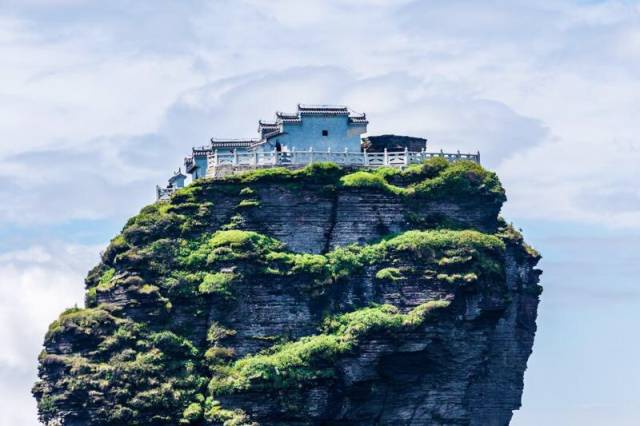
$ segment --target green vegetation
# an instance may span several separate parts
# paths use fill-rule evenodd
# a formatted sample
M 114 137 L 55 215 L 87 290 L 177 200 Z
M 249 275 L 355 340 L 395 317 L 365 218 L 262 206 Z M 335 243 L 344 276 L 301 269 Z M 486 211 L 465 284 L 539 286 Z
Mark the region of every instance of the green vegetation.
M 73 307 L 66 310 L 49 326 L 46 339 L 51 339 L 65 332 L 71 332 L 77 334 L 82 334 L 91 335 L 95 329 L 116 325 L 119 320 L 103 307 L 81 309 L 77 307 Z
M 250 421 L 246 414 L 242 410 L 238 409 L 231 410 L 223 408 L 218 401 L 208 398 L 205 404 L 206 404 L 205 419 L 210 422 L 214 422 L 223 424 L 223 426 L 257 426 L 257 424 Z
M 82 401 L 84 409 L 92 411 L 96 424 L 177 424 L 180 418 L 193 419 L 198 413 L 193 403 L 207 383 L 198 368 L 200 354 L 198 349 L 187 339 L 169 331 L 151 332 L 144 325 L 123 319 L 117 319 L 102 309 L 67 310 L 52 327 L 52 332 L 59 339 L 73 338 L 68 331 L 63 334 L 61 329 L 66 330 L 82 327 L 86 334 L 99 342 L 95 352 L 82 355 L 55 355 L 45 353 L 41 355 L 42 363 L 64 372 L 57 380 L 54 388 L 41 381 L 32 390 L 39 400 L 39 411 L 41 420 L 47 422 L 55 418 L 60 405 L 69 400 Z
M 157 293 L 159 292 L 159 288 L 157 286 L 149 284 L 144 284 L 143 286 L 139 288 L 138 293 L 147 295 Z
M 388 267 L 380 270 L 376 273 L 375 277 L 380 280 L 396 281 L 403 278 L 401 270 L 397 268 L 392 267 Z
M 359 280 L 372 280 L 377 291 L 393 285 L 431 286 L 438 291 L 495 291 L 497 297 L 504 293 L 504 246 L 520 245 L 525 256 L 539 256 L 513 227 L 504 224 L 495 235 L 464 229 L 454 230 L 449 218 L 407 220 L 413 226 L 432 230 L 414 230 L 390 236 L 371 244 L 343 246 L 323 254 L 295 253 L 273 237 L 245 229 L 255 224 L 260 198 L 272 183 L 289 189 L 314 188 L 326 195 L 359 188 L 384 192 L 417 212 L 428 201 L 454 202 L 466 208 L 498 207 L 506 199 L 497 177 L 474 163 L 460 162 L 453 164 L 438 158 L 402 169 L 388 168 L 355 172 L 329 163 L 317 163 L 296 171 L 285 168 L 263 169 L 214 181 L 203 179 L 177 191 L 170 199 L 146 207 L 128 221 L 121 234 L 112 240 L 102 258 L 103 262 L 87 276 L 86 309 L 72 308 L 64 312 L 49 328 L 46 347 L 63 349 L 41 355 L 42 380 L 34 388 L 43 422 L 52 420 L 68 407 L 69 401 L 82 401 L 82 409 L 93 414 L 96 424 L 169 424 L 200 425 L 208 422 L 229 425 L 252 424 L 246 413 L 215 401 L 215 396 L 247 390 L 294 390 L 310 381 L 336 378 L 335 360 L 358 352 L 361 344 L 374 337 L 397 338 L 405 331 L 420 327 L 436 310 L 449 306 L 449 301 L 431 301 L 403 314 L 391 305 L 363 308 L 357 296 L 349 307 L 355 311 L 339 314 L 340 306 L 330 299 Z M 311 304 L 319 317 L 326 316 L 316 334 L 292 341 L 290 329 L 267 336 L 246 336 L 233 309 L 242 306 L 241 296 L 264 284 Z M 242 357 L 235 347 L 241 339 L 254 339 L 252 343 L 269 349 Z M 100 304 L 107 300 L 114 305 Z
M 517 246 L 520 246 L 529 257 L 536 259 L 540 259 L 541 257 L 540 253 L 535 249 L 531 246 L 527 244 L 524 240 L 522 233 L 513 226 L 513 224 L 508 224 L 502 219 L 500 219 L 500 227 L 496 236 L 497 236 Z
M 203 416 L 203 409 L 200 403 L 195 402 L 188 405 L 188 407 L 184 410 L 182 418 L 180 421 L 180 424 L 191 424 L 196 422 L 200 420 Z
M 243 201 L 242 199 L 238 205 L 239 208 L 256 207 L 260 206 L 260 202 L 258 200 L 250 199 L 244 199 Z
M 421 182 L 414 187 L 416 196 L 433 200 L 447 200 L 447 199 L 477 203 L 485 203 L 501 205 L 507 198 L 496 174 L 486 170 L 476 163 L 467 161 L 460 161 L 450 165 L 436 176 Z
M 269 269 L 269 272 L 274 274 L 291 275 L 301 274 L 316 275 L 324 274 L 327 272 L 328 260 L 326 256 L 306 253 L 302 254 L 279 251 L 273 251 L 266 254 L 266 260 L 273 263 Z M 274 269 L 274 264 L 278 266 Z
M 242 174 L 228 176 L 223 180 L 227 183 L 261 183 L 276 182 L 281 183 L 294 182 L 317 183 L 333 183 L 344 173 L 344 169 L 332 163 L 326 163 L 321 162 L 311 164 L 301 169 L 293 170 L 282 167 L 259 169 L 247 172 Z
M 109 268 L 105 271 L 104 271 L 100 278 L 98 282 L 98 287 L 100 290 L 104 290 L 109 288 L 111 284 L 111 281 L 115 274 L 115 269 L 113 268 Z
M 289 276 L 300 275 L 312 278 L 317 285 L 324 285 L 336 282 L 349 277 L 354 273 L 370 265 L 388 265 L 404 258 L 409 264 L 419 260 L 422 268 L 432 268 L 447 273 L 472 273 L 476 276 L 492 277 L 500 280 L 503 275 L 502 258 L 505 247 L 503 242 L 497 237 L 470 230 L 461 231 L 441 230 L 432 231 L 409 231 L 376 244 L 365 246 L 354 245 L 337 249 L 324 255 L 300 254 L 281 251 L 270 251 L 266 256 L 267 266 L 266 273 Z M 376 279 L 397 280 L 403 278 L 402 271 L 395 266 L 385 266 L 376 273 Z
M 179 250 L 178 264 L 188 270 L 203 270 L 217 262 L 255 258 L 273 250 L 281 249 L 284 245 L 276 240 L 252 231 L 230 230 L 216 232 L 210 235 L 206 235 L 200 241 L 184 242 Z
M 426 179 L 430 179 L 435 177 L 450 166 L 450 163 L 444 158 L 440 157 L 436 157 L 419 164 L 412 164 L 401 169 L 393 167 L 382 167 L 374 170 L 374 173 L 384 177 L 385 180 L 401 182 L 406 185 L 413 184 Z
M 403 170 L 392 168 L 382 168 L 372 171 L 359 171 L 345 175 L 340 180 L 341 186 L 348 188 L 375 188 L 392 194 L 411 198 L 426 199 L 436 201 L 448 201 L 467 204 L 472 203 L 480 205 L 501 206 L 506 199 L 503 189 L 495 173 L 489 172 L 476 163 L 469 161 L 461 161 L 450 163 L 441 158 L 434 158 L 422 164 L 410 166 Z
M 208 386 L 213 395 L 217 395 L 235 392 L 253 387 L 276 389 L 292 387 L 301 382 L 335 377 L 336 372 L 333 363 L 336 358 L 356 349 L 360 340 L 373 333 L 392 333 L 398 330 L 420 326 L 433 310 L 449 306 L 448 301 L 432 301 L 419 306 L 407 314 L 401 314 L 391 305 L 367 308 L 334 317 L 325 321 L 322 334 L 302 338 L 297 341 L 275 346 L 265 353 L 243 358 L 228 366 L 213 371 L 215 375 Z
M 228 297 L 231 295 L 231 291 L 230 286 L 236 277 L 234 273 L 219 272 L 214 273 L 206 273 L 198 289 L 200 293 L 206 294 L 210 294 L 214 293 L 220 295 Z
M 375 188 L 384 190 L 394 194 L 404 194 L 408 190 L 389 184 L 383 175 L 364 171 L 358 171 L 342 177 L 340 181 L 341 185 L 345 187 L 358 188 Z

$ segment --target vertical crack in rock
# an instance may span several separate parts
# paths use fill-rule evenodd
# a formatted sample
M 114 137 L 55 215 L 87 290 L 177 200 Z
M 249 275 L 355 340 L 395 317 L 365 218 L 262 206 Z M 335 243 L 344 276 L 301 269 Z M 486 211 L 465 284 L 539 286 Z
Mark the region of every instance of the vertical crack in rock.
M 333 233 L 336 226 L 337 221 L 338 203 L 338 198 L 337 193 L 333 190 L 331 200 L 331 207 L 329 216 L 328 225 L 325 236 L 325 243 L 321 253 L 326 253 L 330 251 L 334 237 Z

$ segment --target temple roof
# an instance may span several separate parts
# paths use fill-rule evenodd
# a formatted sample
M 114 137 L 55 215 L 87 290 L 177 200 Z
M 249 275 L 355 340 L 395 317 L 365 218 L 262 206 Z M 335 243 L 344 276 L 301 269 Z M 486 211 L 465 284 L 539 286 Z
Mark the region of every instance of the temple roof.
M 275 113 L 275 121 L 261 120 L 258 121 L 258 131 L 260 138 L 256 139 L 247 138 L 243 139 L 232 139 L 212 138 L 210 146 L 208 147 L 193 148 L 193 152 L 190 160 L 185 159 L 188 168 L 194 168 L 192 162 L 195 157 L 207 156 L 216 149 L 223 148 L 254 148 L 264 143 L 274 137 L 285 134 L 282 124 L 301 124 L 304 115 L 329 116 L 342 116 L 347 117 L 349 125 L 358 126 L 366 126 L 368 123 L 365 113 L 358 113 L 351 110 L 346 106 L 342 105 L 321 105 L 297 104 L 297 112 L 289 113 L 280 111 Z
M 182 178 L 187 178 L 185 177 L 187 176 L 182 173 L 180 167 L 177 172 L 174 172 L 174 175 L 168 179 L 169 184 L 171 184 L 175 182 L 175 181 Z
M 211 147 L 202 146 L 200 147 L 193 147 L 192 150 L 192 157 L 205 156 L 206 156 L 212 151 Z
M 366 114 L 352 111 L 347 106 L 337 105 L 312 105 L 298 104 L 296 113 L 276 112 L 276 122 L 267 122 L 259 121 L 259 131 L 265 133 L 261 130 L 264 128 L 271 127 L 284 123 L 300 123 L 303 115 L 323 115 L 348 116 L 350 124 L 363 125 L 369 124 L 366 118 Z
M 279 130 L 280 124 L 277 122 L 270 122 L 259 120 L 258 132 L 260 133 L 263 138 L 264 138 L 266 134 L 272 133 Z
M 341 105 L 316 105 L 302 104 L 298 104 L 298 111 L 301 112 L 313 113 L 314 112 L 322 112 L 349 113 L 348 107 Z
M 263 139 L 265 140 L 284 134 L 285 132 L 279 130 L 281 129 L 275 129 L 277 130 L 267 133 L 263 134 Z
M 225 139 L 211 138 L 211 149 L 224 148 L 248 148 L 260 140 L 258 139 Z
M 188 156 L 190 157 L 185 157 L 184 161 L 185 167 L 187 173 L 193 173 L 193 172 L 197 167 L 196 163 L 194 161 L 193 156 Z

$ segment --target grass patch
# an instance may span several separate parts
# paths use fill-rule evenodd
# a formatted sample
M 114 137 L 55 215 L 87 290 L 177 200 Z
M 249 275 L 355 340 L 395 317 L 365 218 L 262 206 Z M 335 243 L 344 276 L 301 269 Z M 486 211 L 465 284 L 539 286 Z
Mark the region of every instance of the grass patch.
M 348 188 L 373 188 L 383 190 L 397 195 L 405 193 L 405 189 L 389 184 L 385 178 L 380 174 L 364 171 L 358 171 L 342 177 L 340 181 L 341 186 Z
M 238 205 L 239 208 L 256 207 L 260 206 L 260 202 L 258 200 L 252 199 L 244 199 L 240 201 Z
M 388 267 L 389 268 L 384 268 L 378 271 L 375 276 L 378 280 L 396 281 L 403 278 L 402 272 L 398 268 Z
M 264 353 L 243 358 L 228 366 L 221 366 L 208 386 L 213 395 L 227 394 L 254 387 L 272 389 L 288 388 L 304 382 L 334 377 L 336 373 L 334 363 L 338 357 L 354 350 L 361 339 L 375 332 L 393 332 L 398 330 L 420 326 L 433 311 L 449 306 L 449 301 L 430 301 L 405 314 L 400 314 L 396 308 L 389 305 L 367 308 L 334 317 L 325 321 L 321 334 L 305 337 L 297 341 L 278 345 Z
M 116 271 L 114 268 L 109 268 L 103 272 L 100 277 L 98 281 L 97 289 L 100 291 L 105 291 L 109 289 L 113 286 L 112 281 Z
M 231 285 L 236 277 L 234 273 L 217 272 L 215 273 L 206 273 L 202 282 L 198 287 L 198 291 L 202 294 L 216 294 L 222 296 L 228 297 L 232 295 Z
M 50 324 L 45 339 L 51 339 L 65 332 L 71 332 L 77 334 L 81 334 L 90 335 L 96 329 L 105 326 L 110 326 L 118 323 L 118 319 L 113 316 L 110 312 L 101 307 L 81 309 L 76 306 L 66 310 L 61 314 L 57 320 Z

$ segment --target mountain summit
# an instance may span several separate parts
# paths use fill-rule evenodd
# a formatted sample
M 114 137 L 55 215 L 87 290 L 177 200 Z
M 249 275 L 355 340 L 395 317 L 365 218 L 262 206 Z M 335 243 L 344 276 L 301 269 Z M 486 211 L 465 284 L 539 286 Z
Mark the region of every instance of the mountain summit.
M 86 307 L 66 310 L 49 328 L 40 357 L 39 379 L 34 388 L 41 420 L 48 425 L 460 425 L 505 426 L 520 405 L 525 367 L 534 341 L 539 295 L 537 253 L 498 214 L 506 197 L 497 176 L 475 162 L 434 159 L 403 167 L 357 168 L 317 162 L 300 169 L 273 167 L 211 179 L 202 178 L 141 210 L 103 252 L 101 262 L 86 277 Z

